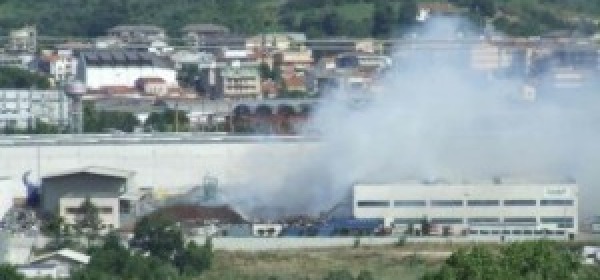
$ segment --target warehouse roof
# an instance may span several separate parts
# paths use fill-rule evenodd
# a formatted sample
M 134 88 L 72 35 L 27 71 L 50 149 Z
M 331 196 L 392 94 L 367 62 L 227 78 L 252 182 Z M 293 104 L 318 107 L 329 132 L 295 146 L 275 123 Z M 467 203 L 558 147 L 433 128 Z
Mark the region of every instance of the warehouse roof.
M 84 173 L 104 176 L 120 178 L 127 179 L 133 176 L 135 172 L 127 170 L 106 167 L 94 166 L 83 167 L 74 169 L 66 170 L 59 172 L 44 175 L 42 178 L 44 179 L 67 176 L 75 174 Z
M 171 63 L 166 59 L 149 52 L 118 50 L 92 50 L 90 51 L 85 51 L 81 52 L 80 57 L 84 60 L 86 65 L 93 66 L 147 66 L 165 68 L 172 68 Z

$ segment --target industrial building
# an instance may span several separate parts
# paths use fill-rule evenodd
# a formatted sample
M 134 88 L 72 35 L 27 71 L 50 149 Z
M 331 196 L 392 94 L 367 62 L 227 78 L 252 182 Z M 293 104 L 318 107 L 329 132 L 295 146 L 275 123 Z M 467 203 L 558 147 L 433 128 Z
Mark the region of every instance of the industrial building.
M 174 66 L 167 60 L 149 52 L 114 50 L 96 50 L 81 52 L 78 64 L 78 75 L 77 80 L 83 81 L 88 89 L 95 90 L 110 87 L 120 87 L 135 88 L 136 82 L 141 78 L 160 78 L 165 81 L 168 87 L 178 87 Z
M 387 226 L 405 228 L 418 227 L 425 221 L 446 234 L 479 235 L 541 235 L 559 235 L 573 237 L 578 231 L 578 186 L 574 183 L 533 184 L 525 183 L 504 183 L 495 180 L 496 182 L 464 184 L 434 183 L 368 184 L 358 184 L 353 187 L 353 215 L 357 218 L 382 218 Z
M 76 224 L 79 218 L 80 208 L 85 199 L 89 198 L 90 200 L 98 209 L 103 228 L 110 229 L 115 229 L 120 227 L 121 215 L 128 215 L 132 210 L 131 201 L 127 200 L 125 195 L 135 172 L 104 167 L 90 166 L 56 173 L 48 175 L 42 176 L 41 194 L 40 196 L 42 212 L 57 214 L 64 218 L 66 224 Z
M 17 89 L 0 89 L 0 129 L 12 128 L 17 129 L 34 128 L 37 120 L 50 124 L 61 126 L 67 125 L 69 101 L 64 91 L 56 90 Z

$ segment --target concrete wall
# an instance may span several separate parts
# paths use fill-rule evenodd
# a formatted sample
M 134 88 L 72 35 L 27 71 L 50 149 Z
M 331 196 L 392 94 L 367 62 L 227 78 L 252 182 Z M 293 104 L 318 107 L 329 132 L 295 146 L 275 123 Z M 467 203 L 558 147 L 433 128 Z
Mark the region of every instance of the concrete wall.
M 18 194 L 25 194 L 21 176 L 27 171 L 32 170 L 31 180 L 35 181 L 39 174 L 47 174 L 90 165 L 116 168 L 137 172 L 130 183 L 131 187 L 152 187 L 174 192 L 181 192 L 201 183 L 204 176 L 208 174 L 219 179 L 219 188 L 223 189 L 240 184 L 249 184 L 257 171 L 263 168 L 274 174 L 291 167 L 282 165 L 269 166 L 264 162 L 273 158 L 300 159 L 319 145 L 314 142 L 258 142 L 222 143 L 122 144 L 85 145 L 67 144 L 40 146 L 0 146 L 0 175 L 12 177 L 4 186 L 12 191 L 2 193 L 7 196 L 12 192 Z M 266 178 L 272 180 L 281 180 L 284 187 L 283 178 Z

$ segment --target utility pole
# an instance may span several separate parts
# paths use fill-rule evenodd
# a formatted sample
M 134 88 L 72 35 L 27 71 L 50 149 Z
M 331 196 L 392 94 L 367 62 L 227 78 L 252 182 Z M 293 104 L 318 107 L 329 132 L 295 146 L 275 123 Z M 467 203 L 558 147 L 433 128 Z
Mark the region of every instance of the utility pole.
M 176 100 L 175 107 L 175 111 L 174 128 L 176 133 L 178 132 L 178 128 L 179 122 L 178 118 L 179 118 L 178 101 L 179 100 Z

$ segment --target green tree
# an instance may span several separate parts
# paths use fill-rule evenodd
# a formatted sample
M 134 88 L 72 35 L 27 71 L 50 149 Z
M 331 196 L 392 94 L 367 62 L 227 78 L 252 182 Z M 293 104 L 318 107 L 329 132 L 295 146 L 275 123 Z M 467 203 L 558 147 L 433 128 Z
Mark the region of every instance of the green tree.
M 184 275 L 188 275 L 192 276 L 200 274 L 211 267 L 212 261 L 213 256 L 211 239 L 208 237 L 204 246 L 200 247 L 193 241 L 189 243 L 186 247 L 175 259 L 175 265 L 179 270 L 180 273 Z
M 99 210 L 97 206 L 93 203 L 89 197 L 86 197 L 82 203 L 79 208 L 78 218 L 75 227 L 78 233 L 85 235 L 89 245 L 90 242 L 97 237 L 101 228 L 102 222 L 99 215 Z
M 512 243 L 504 247 L 497 248 L 478 246 L 468 249 L 463 249 L 453 254 L 437 272 L 425 275 L 423 279 L 488 279 L 492 280 L 511 279 L 575 279 L 581 272 L 581 266 L 577 255 L 556 243 L 542 240 L 532 242 Z
M 405 0 L 400 3 L 397 15 L 397 21 L 400 25 L 404 26 L 408 26 L 415 23 L 417 14 L 418 12 L 418 7 L 416 1 L 417 0 Z
M 183 236 L 180 228 L 177 224 L 167 217 L 156 215 L 151 215 L 143 217 L 136 225 L 134 232 L 134 237 L 132 241 L 132 245 L 142 250 L 159 259 L 167 261 L 172 261 L 177 255 L 181 254 L 184 248 Z
M 322 279 L 327 280 L 354 280 L 354 278 L 351 272 L 345 269 L 341 269 L 343 270 L 336 270 L 328 272 L 328 274 Z
M 168 109 L 162 112 L 155 112 L 151 113 L 145 123 L 145 126 L 155 131 L 164 132 L 186 131 L 189 130 L 190 121 L 185 111 Z M 175 121 L 177 118 L 177 122 Z
M 388 1 L 384 0 L 375 0 L 374 5 L 373 24 L 372 35 L 376 37 L 382 37 L 390 35 L 394 26 L 395 19 L 394 10 L 392 6 Z
M 20 280 L 25 279 L 25 277 L 19 273 L 15 267 L 11 265 L 5 264 L 0 264 L 0 279 L 3 280 Z
M 0 88 L 5 88 L 28 89 L 34 88 L 39 89 L 46 89 L 50 88 L 50 83 L 48 77 L 22 69 L 10 67 L 0 67 Z

